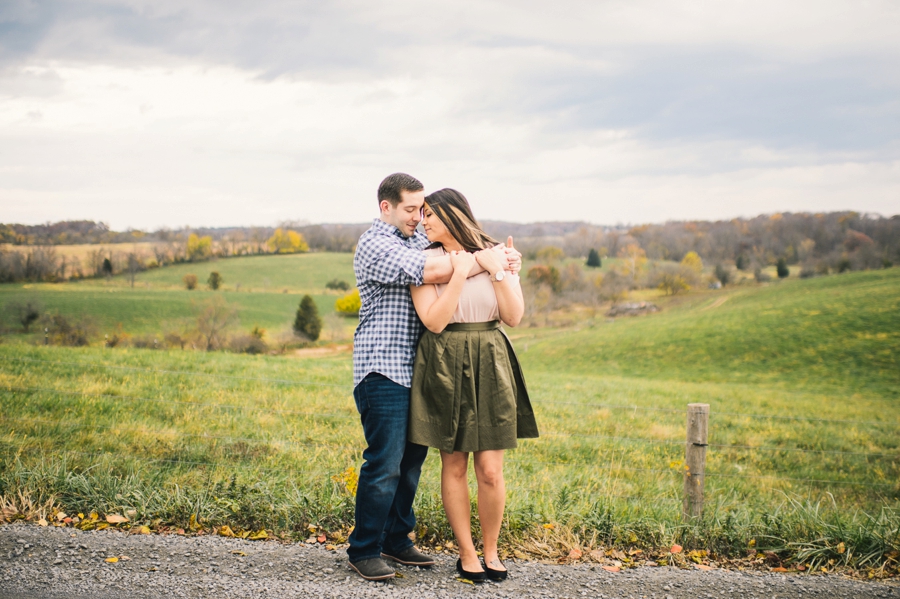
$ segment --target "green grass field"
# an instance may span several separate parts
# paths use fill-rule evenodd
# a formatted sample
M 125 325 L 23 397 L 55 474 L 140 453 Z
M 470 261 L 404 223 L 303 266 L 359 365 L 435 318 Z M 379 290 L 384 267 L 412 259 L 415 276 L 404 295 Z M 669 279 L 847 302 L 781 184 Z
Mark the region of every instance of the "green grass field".
M 670 301 L 661 313 L 609 322 L 602 316 L 583 318 L 571 328 L 524 328 L 511 331 L 526 373 L 543 436 L 507 454 L 508 539 L 541 539 L 553 556 L 572 545 L 665 546 L 673 542 L 732 554 L 745 552 L 750 540 L 798 561 L 834 560 L 878 565 L 900 547 L 900 370 L 899 269 L 688 294 Z M 306 536 L 309 523 L 325 527 L 339 538 L 352 522 L 352 495 L 345 490 L 361 460 L 363 440 L 351 394 L 351 359 L 348 351 L 319 358 L 241 355 L 194 351 L 43 347 L 20 335 L 7 335 L 0 347 L 0 497 L 28 491 L 36 502 L 53 499 L 68 511 L 137 512 L 138 523 L 186 526 L 192 513 L 209 525 L 226 524 L 245 529 L 266 528 Z M 43 303 L 93 313 L 118 309 L 145 315 L 158 301 L 160 314 L 200 293 L 156 288 L 137 290 L 82 284 L 0 288 L 0 300 L 39 291 Z M 710 444 L 707 457 L 707 510 L 701 524 L 686 527 L 680 518 L 686 404 L 710 403 Z M 439 501 L 437 455 L 427 461 L 418 502 L 422 538 L 431 543 L 450 535 Z M 284 298 L 290 318 L 297 294 L 229 292 L 224 295 L 257 300 L 260 315 Z M 103 297 L 131 298 L 130 310 L 99 301 Z M 144 316 L 147 328 L 161 316 Z
M 221 295 L 238 310 L 240 322 L 237 328 L 248 331 L 257 325 L 273 333 L 289 330 L 302 295 L 311 294 L 321 315 L 333 314 L 335 300 L 344 293 L 326 290 L 325 283 L 337 277 L 353 287 L 352 254 L 300 254 L 280 256 L 257 256 L 180 265 L 147 271 L 137 275 L 134 289 L 126 276 L 120 275 L 109 279 L 91 279 L 63 284 L 30 284 L 0 285 L 0 306 L 15 301 L 38 300 L 46 310 L 72 316 L 87 315 L 95 322 L 101 334 L 111 334 L 120 328 L 130 335 L 159 335 L 170 325 L 180 320 L 193 318 L 197 307 L 214 294 Z M 205 282 L 212 270 L 220 272 L 225 282 L 223 288 L 215 292 L 206 289 Z M 184 288 L 182 278 L 189 273 L 197 274 L 199 281 L 197 290 L 189 291 Z M 347 319 L 342 326 L 341 336 L 347 337 L 355 324 L 355 319 Z M 235 284 L 243 281 L 240 290 L 235 291 Z

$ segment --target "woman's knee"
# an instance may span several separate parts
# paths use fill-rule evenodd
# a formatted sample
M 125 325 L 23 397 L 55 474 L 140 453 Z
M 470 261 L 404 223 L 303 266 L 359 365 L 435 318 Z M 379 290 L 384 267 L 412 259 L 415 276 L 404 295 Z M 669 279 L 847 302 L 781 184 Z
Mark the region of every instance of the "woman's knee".
M 442 467 L 443 475 L 457 480 L 462 479 L 467 479 L 468 469 L 468 455 L 463 456 L 455 454 L 444 454 L 442 457 Z
M 479 485 L 484 485 L 490 487 L 498 487 L 503 484 L 504 481 L 502 463 L 497 464 L 486 464 L 476 465 L 476 475 Z

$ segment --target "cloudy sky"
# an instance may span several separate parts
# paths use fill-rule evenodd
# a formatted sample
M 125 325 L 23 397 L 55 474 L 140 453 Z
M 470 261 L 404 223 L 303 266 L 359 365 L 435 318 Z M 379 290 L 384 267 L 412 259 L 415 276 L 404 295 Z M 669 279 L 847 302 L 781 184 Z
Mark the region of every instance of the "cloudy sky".
M 103 220 L 115 229 L 270 224 L 285 220 L 363 222 L 376 215 L 375 189 L 384 175 L 401 170 L 421 178 L 428 190 L 454 186 L 468 196 L 478 217 L 513 221 L 580 220 L 606 224 L 726 218 L 782 211 L 856 210 L 887 215 L 900 213 L 900 8 L 897 0 L 611 1 L 411 1 L 3 0 L 0 4 L 0 222 L 36 223 L 66 219 Z

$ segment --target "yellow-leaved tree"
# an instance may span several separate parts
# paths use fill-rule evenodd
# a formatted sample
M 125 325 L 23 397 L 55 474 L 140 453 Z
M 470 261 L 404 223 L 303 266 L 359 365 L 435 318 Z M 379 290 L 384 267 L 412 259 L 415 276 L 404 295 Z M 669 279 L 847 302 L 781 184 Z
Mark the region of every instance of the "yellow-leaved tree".
M 302 235 L 295 231 L 287 229 L 277 228 L 272 237 L 268 238 L 267 245 L 270 251 L 274 253 L 301 253 L 309 251 L 309 247 Z
M 188 238 L 186 251 L 188 259 L 192 261 L 203 260 L 209 258 L 212 253 L 212 240 L 211 236 L 200 237 L 193 232 Z
M 701 274 L 703 267 L 703 262 L 699 255 L 694 251 L 689 251 L 683 258 L 680 265 L 690 269 L 698 274 Z
M 623 259 L 620 265 L 623 274 L 631 275 L 632 280 L 636 280 L 643 270 L 647 262 L 646 253 L 638 244 L 632 243 L 619 250 L 618 257 Z
M 342 315 L 349 316 L 353 316 L 358 315 L 361 308 L 361 300 L 358 288 L 353 290 L 353 291 L 343 297 L 336 300 L 335 305 L 336 312 Z

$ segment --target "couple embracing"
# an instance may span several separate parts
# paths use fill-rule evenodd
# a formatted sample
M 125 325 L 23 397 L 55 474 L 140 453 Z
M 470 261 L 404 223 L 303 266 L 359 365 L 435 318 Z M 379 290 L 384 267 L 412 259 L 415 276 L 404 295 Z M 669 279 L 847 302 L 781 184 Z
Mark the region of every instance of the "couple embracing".
M 441 450 L 441 492 L 445 511 L 459 547 L 458 575 L 471 581 L 502 580 L 508 575 L 497 546 L 505 505 L 503 451 L 515 447 L 517 438 L 538 437 L 537 427 L 516 356 L 500 324 L 516 326 L 523 316 L 524 303 L 518 275 L 522 257 L 511 245 L 498 243 L 480 228 L 463 194 L 449 188 L 426 195 L 421 181 L 399 172 L 386 178 L 378 188 L 379 217 L 359 239 L 353 265 L 362 302 L 359 325 L 354 338 L 354 395 L 367 445 L 357 487 L 355 527 L 349 539 L 348 555 L 351 567 L 367 580 L 383 580 L 396 575 L 388 561 L 419 567 L 431 567 L 435 560 L 417 550 L 409 536 L 415 526 L 413 503 L 423 462 L 430 446 Z M 472 536 L 467 471 L 471 452 L 478 485 L 478 511 L 483 539 L 483 561 L 479 560 Z M 421 221 L 426 235 L 415 230 Z

